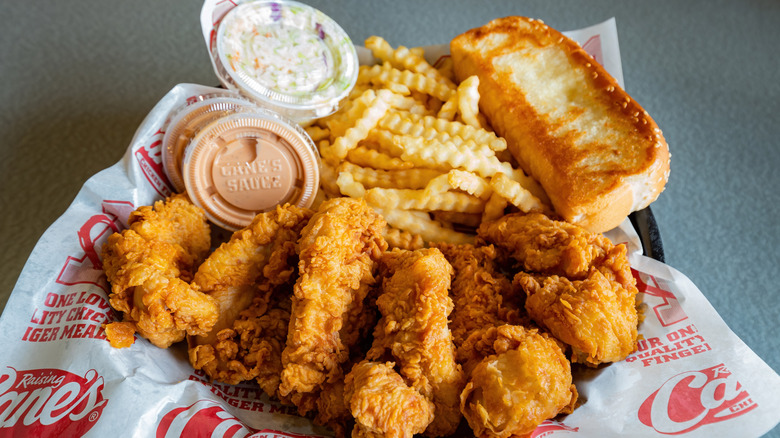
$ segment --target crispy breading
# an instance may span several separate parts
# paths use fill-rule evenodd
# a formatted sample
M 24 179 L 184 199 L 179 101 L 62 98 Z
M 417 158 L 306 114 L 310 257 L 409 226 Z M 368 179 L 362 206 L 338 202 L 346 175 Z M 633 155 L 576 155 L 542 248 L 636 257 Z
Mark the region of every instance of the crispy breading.
M 470 376 L 470 380 L 461 395 L 461 410 L 476 437 L 496 437 L 525 436 L 531 433 L 540 423 L 561 413 L 570 413 L 577 399 L 576 389 L 572 383 L 571 367 L 561 348 L 554 339 L 534 329 L 528 330 L 520 326 L 503 325 L 473 332 L 464 344 L 471 358 L 464 367 Z
M 465 384 L 463 372 L 455 357 L 455 349 L 447 319 L 453 308 L 453 303 L 449 296 L 449 290 L 451 283 L 452 267 L 440 251 L 434 248 L 411 251 L 395 249 L 383 255 L 380 266 L 383 279 L 382 293 L 377 299 L 377 305 L 382 316 L 374 331 L 374 343 L 366 357 L 370 360 L 382 360 L 391 357 L 396 361 L 401 375 L 414 388 L 433 401 L 435 408 L 434 419 L 424 433 L 429 436 L 444 436 L 455 432 L 461 418 L 458 405 L 459 394 Z
M 394 370 L 394 363 L 363 361 L 352 368 L 345 378 L 344 398 L 356 423 L 351 437 L 382 437 L 409 438 L 424 431 L 434 418 L 434 404 L 415 389 L 407 385 L 402 376 Z
M 573 281 L 556 275 L 542 276 L 518 273 L 514 281 L 527 293 L 526 308 L 533 319 L 559 339 L 572 347 L 572 361 L 594 366 L 602 363 L 620 361 L 636 350 L 638 318 L 636 307 L 637 289 L 625 253 L 625 245 L 619 245 L 610 249 L 604 258 L 598 261 L 590 270 L 586 279 Z
M 510 280 L 501 272 L 496 248 L 492 245 L 478 246 L 467 244 L 439 244 L 435 246 L 441 250 L 454 269 L 450 294 L 454 304 L 454 308 L 449 325 L 452 332 L 455 345 L 459 347 L 473 331 L 507 323 L 516 324 L 527 323 L 522 301 L 517 301 L 516 296 L 525 294 L 516 294 Z
M 494 222 L 483 224 L 478 231 L 481 238 L 496 245 L 512 257 L 525 272 L 516 273 L 513 283 L 526 292 L 525 307 L 530 317 L 554 336 L 572 347 L 572 360 L 590 365 L 621 360 L 636 349 L 638 319 L 636 308 L 637 291 L 626 253 L 625 245 L 615 245 L 601 234 L 590 232 L 579 226 L 551 219 L 542 214 L 509 214 Z
M 135 331 L 158 347 L 165 348 L 183 339 L 186 333 L 194 335 L 207 333 L 216 322 L 218 311 L 216 300 L 191 287 L 188 282 L 192 277 L 192 273 L 205 256 L 210 246 L 210 229 L 203 211 L 191 204 L 185 195 L 174 195 L 163 201 L 158 201 L 152 206 L 144 206 L 131 213 L 127 230 L 110 235 L 102 250 L 103 267 L 111 286 L 109 301 L 114 309 L 123 312 L 124 323 L 120 326 L 107 325 L 107 337 L 114 347 L 128 346 L 132 344 Z
M 504 216 L 498 220 L 482 224 L 477 231 L 480 238 L 504 250 L 517 261 L 523 270 L 552 275 L 559 275 L 574 279 L 580 279 L 586 277 L 593 260 L 604 257 L 607 249 L 614 245 L 602 234 L 592 233 L 581 227 L 566 222 L 554 220 L 540 213 L 512 213 Z
M 201 369 L 212 379 L 232 385 L 254 379 L 268 395 L 279 398 L 278 390 L 281 372 L 281 353 L 285 345 L 290 315 L 290 299 L 298 260 L 295 247 L 301 231 L 314 212 L 291 205 L 285 205 L 268 212 L 258 214 L 247 227 L 234 233 L 229 240 L 216 249 L 200 267 L 195 275 L 194 283 L 220 303 L 219 319 L 209 334 L 190 338 L 189 359 L 195 369 Z
M 299 276 L 295 284 L 287 343 L 282 355 L 283 369 L 279 391 L 282 396 L 289 397 L 303 414 L 312 409 L 317 396 L 324 384 L 342 380 L 345 373 L 342 368 L 349 358 L 350 345 L 345 344 L 345 340 L 352 342 L 360 338 L 344 331 L 363 330 L 359 327 L 344 326 L 345 320 L 353 321 L 362 310 L 362 303 L 374 279 L 376 261 L 387 246 L 382 236 L 386 222 L 360 199 L 334 198 L 323 203 L 304 229 L 298 243 L 299 263 Z

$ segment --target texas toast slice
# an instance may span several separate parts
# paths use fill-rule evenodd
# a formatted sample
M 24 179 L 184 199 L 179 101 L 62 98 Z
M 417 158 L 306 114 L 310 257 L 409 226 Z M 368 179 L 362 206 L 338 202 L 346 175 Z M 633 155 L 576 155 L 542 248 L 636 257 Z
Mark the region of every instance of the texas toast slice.
M 457 79 L 461 81 L 472 75 L 479 76 L 480 107 L 496 132 L 507 140 L 509 149 L 521 167 L 538 181 L 546 191 L 556 212 L 566 220 L 594 232 L 604 232 L 618 225 L 632 212 L 646 207 L 657 198 L 668 180 L 670 154 L 661 131 L 646 111 L 621 88 L 613 77 L 574 41 L 538 20 L 514 16 L 494 20 L 481 27 L 467 31 L 452 40 L 451 49 Z

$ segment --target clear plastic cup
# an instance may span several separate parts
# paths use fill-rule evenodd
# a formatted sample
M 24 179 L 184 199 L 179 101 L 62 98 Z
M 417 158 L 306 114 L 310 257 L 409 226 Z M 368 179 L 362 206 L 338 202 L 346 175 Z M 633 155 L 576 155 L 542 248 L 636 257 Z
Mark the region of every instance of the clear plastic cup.
M 281 204 L 288 203 L 302 207 L 311 207 L 319 187 L 320 161 L 315 145 L 307 133 L 294 122 L 272 111 L 260 108 L 235 112 L 212 121 L 195 134 L 186 150 L 182 165 L 182 174 L 187 192 L 194 204 L 202 208 L 212 222 L 228 230 L 236 230 L 249 225 L 256 214 L 270 210 Z
M 167 176 L 177 192 L 184 192 L 186 188 L 182 175 L 182 164 L 186 149 L 195 133 L 204 126 L 210 122 L 238 110 L 255 107 L 254 103 L 236 93 L 225 90 L 225 92 L 205 94 L 196 97 L 194 102 L 190 102 L 174 111 L 166 125 L 162 146 L 162 163 Z
M 346 32 L 334 21 L 320 11 L 307 5 L 293 1 L 270 1 L 260 0 L 240 4 L 227 13 L 218 26 L 213 56 L 217 73 L 224 86 L 234 89 L 285 116 L 300 123 L 332 114 L 356 83 L 359 66 L 356 51 Z

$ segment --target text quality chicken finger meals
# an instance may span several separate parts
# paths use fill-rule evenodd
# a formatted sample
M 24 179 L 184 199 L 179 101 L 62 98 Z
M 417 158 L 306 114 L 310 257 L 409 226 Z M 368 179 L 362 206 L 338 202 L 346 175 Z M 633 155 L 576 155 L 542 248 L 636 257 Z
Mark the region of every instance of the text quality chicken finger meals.
M 394 47 L 378 36 L 364 41 L 377 62 L 359 68 L 354 86 L 334 113 L 300 123 L 319 153 L 319 189 L 308 207 L 286 202 L 257 212 L 229 236 L 219 240 L 216 226 L 185 190 L 131 213 L 128 228 L 112 235 L 102 249 L 103 265 L 111 286 L 110 304 L 122 317 L 104 327 L 110 344 L 121 349 L 146 341 L 162 349 L 186 341 L 190 365 L 223 384 L 256 383 L 264 393 L 341 436 L 407 437 L 416 436 L 528 437 L 541 422 L 574 412 L 582 402 L 571 372 L 579 367 L 605 367 L 630 355 L 637 347 L 639 322 L 637 289 L 623 244 L 615 244 L 601 234 L 620 224 L 631 212 L 647 207 L 663 189 L 669 174 L 669 150 L 655 122 L 581 46 L 538 20 L 508 16 L 458 35 L 450 44 L 451 56 L 431 65 L 419 48 Z

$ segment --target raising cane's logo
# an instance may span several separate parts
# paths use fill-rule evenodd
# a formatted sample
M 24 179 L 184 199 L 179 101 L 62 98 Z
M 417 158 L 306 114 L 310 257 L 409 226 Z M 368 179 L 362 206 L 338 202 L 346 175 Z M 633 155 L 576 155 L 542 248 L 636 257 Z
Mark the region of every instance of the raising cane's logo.
M 103 380 L 94 369 L 87 371 L 84 377 L 59 369 L 40 369 L 19 371 L 11 367 L 6 367 L 0 374 L 0 438 L 81 436 L 91 429 L 99 419 L 107 401 L 102 395 Z
M 660 433 L 673 435 L 688 432 L 708 424 L 724 421 L 742 415 L 758 406 L 723 364 L 722 364 L 708 369 L 681 373 L 668 380 L 645 400 L 639 409 L 638 416 L 640 421 Z
M 266 430 L 256 431 L 248 428 L 235 417 L 226 411 L 217 402 L 206 400 L 200 400 L 190 406 L 176 408 L 165 414 L 160 421 L 156 433 L 156 438 L 176 438 L 180 437 L 203 438 L 213 437 L 234 438 L 301 438 L 316 437 L 313 435 L 303 435 L 273 430 Z

